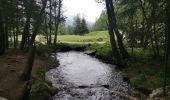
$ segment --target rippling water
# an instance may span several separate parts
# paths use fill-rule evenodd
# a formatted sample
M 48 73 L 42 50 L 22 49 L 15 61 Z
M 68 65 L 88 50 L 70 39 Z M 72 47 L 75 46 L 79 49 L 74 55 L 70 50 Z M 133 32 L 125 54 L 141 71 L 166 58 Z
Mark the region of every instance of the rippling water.
M 59 59 L 60 65 L 60 66 L 54 69 L 52 69 L 48 72 L 46 74 L 46 79 L 50 81 L 52 81 L 53 85 L 54 86 L 58 88 L 59 90 L 58 94 L 51 98 L 53 100 L 125 100 L 134 99 L 130 97 L 134 97 L 135 93 L 133 89 L 127 83 L 122 80 L 122 73 L 118 71 L 115 70 L 115 66 L 101 62 L 101 61 L 93 57 L 87 55 L 82 52 L 76 52 L 72 51 L 70 52 L 58 53 L 57 56 L 58 61 Z

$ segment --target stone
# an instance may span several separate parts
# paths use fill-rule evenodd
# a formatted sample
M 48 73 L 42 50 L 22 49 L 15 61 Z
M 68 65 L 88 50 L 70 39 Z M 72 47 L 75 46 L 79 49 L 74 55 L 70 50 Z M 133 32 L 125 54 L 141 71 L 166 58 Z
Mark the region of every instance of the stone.
M 128 82 L 126 83 L 130 83 L 130 78 L 127 76 L 123 76 L 123 81 Z
M 83 88 L 88 88 L 88 86 L 78 86 L 78 88 L 85 89 Z
M 89 50 L 85 51 L 85 54 L 94 56 L 96 52 L 96 50 Z
M 163 95 L 163 88 L 159 88 L 152 91 L 152 93 L 148 96 L 152 99 L 160 98 L 158 99 L 160 100 Z M 167 96 L 170 97 L 170 86 L 167 86 L 166 88 L 167 92 Z
M 1 97 L 0 96 L 0 100 L 8 100 L 8 99 Z
M 95 40 L 98 42 L 102 42 L 104 40 L 102 39 L 104 38 L 100 37 Z
M 102 87 L 109 89 L 111 87 L 108 85 L 102 85 Z

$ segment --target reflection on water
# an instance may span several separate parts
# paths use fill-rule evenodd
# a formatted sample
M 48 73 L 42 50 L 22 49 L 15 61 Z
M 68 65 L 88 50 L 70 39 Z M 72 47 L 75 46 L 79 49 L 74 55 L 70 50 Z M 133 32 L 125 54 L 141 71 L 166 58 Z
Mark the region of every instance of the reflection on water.
M 97 59 L 87 55 L 81 52 L 76 52 L 72 51 L 70 52 L 58 53 L 57 56 L 60 62 L 60 66 L 55 69 L 53 69 L 46 73 L 46 79 L 52 81 L 53 85 L 54 86 L 58 88 L 59 88 L 59 92 L 51 99 L 55 100 L 120 100 L 129 99 L 126 95 L 132 96 L 135 94 L 132 88 L 125 82 L 123 82 L 122 78 L 121 73 L 115 70 L 115 66 L 108 64 L 104 63 Z

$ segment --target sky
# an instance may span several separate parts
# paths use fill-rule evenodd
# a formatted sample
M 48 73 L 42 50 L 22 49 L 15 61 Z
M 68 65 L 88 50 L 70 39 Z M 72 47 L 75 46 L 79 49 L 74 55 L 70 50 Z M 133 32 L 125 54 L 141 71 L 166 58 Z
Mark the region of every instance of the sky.
M 70 17 L 77 16 L 75 15 L 79 14 L 84 17 L 85 17 L 85 19 L 89 22 L 90 22 L 94 23 L 96 19 L 100 16 L 101 13 L 104 8 L 104 5 L 99 3 L 96 3 L 95 0 L 64 0 L 63 5 L 65 10 L 64 10 L 65 12 L 65 16 L 69 18 Z

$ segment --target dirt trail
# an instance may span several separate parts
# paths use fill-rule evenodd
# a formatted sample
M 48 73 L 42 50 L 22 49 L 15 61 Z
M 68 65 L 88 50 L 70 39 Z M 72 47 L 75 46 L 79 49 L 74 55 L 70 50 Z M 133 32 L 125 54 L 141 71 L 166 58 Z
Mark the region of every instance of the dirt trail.
M 20 51 L 12 51 L 8 53 L 5 56 L 1 57 L 0 58 L 0 97 L 2 97 L 6 98 L 10 100 L 17 100 L 21 97 L 23 89 L 25 83 L 19 81 L 19 78 L 25 66 L 25 63 L 27 58 L 27 54 L 24 53 Z M 32 75 L 33 76 L 40 67 L 44 67 L 48 66 L 49 63 L 50 65 L 50 60 L 46 59 L 47 58 L 37 57 L 36 55 L 36 58 L 34 62 L 34 65 Z

